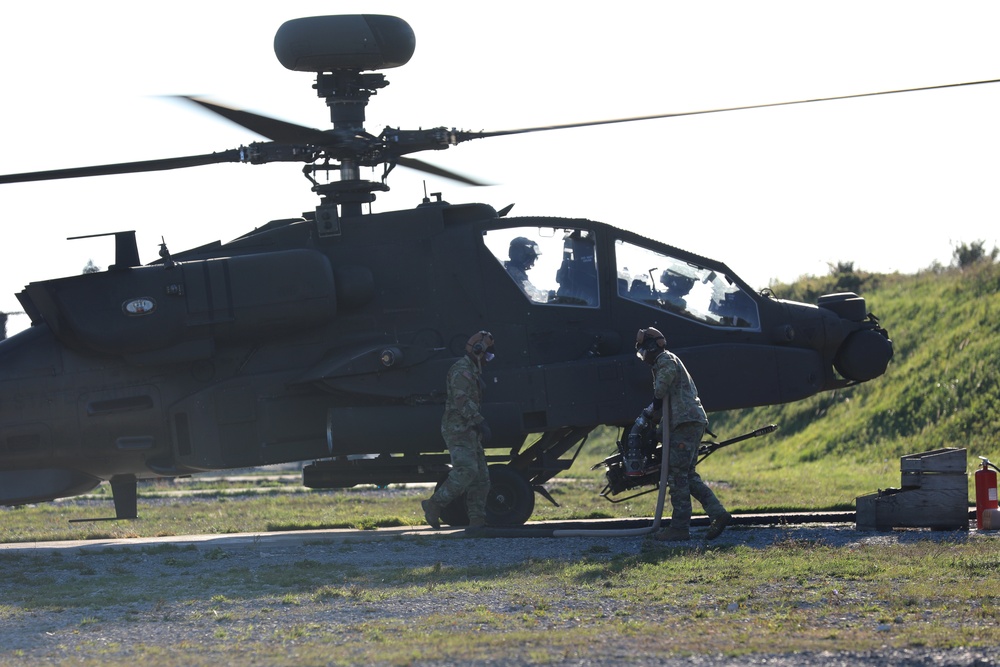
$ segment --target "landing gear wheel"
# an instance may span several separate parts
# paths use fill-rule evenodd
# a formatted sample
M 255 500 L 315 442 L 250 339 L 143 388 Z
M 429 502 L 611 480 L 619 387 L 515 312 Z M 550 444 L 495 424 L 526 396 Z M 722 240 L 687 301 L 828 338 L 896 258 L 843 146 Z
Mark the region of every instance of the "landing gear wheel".
M 534 510 L 535 500 L 534 491 L 526 478 L 518 471 L 507 465 L 494 465 L 489 467 L 491 486 L 486 505 L 486 513 L 487 525 L 500 526 L 515 526 L 524 524 L 530 517 Z
M 491 485 L 486 504 L 486 513 L 487 525 L 498 526 L 512 526 L 521 525 L 526 522 L 533 512 L 535 501 L 534 491 L 525 477 L 516 470 L 507 465 L 491 465 L 489 469 Z M 469 522 L 465 494 L 441 509 L 441 521 L 456 528 L 468 526 Z M 441 486 L 442 480 L 436 488 Z

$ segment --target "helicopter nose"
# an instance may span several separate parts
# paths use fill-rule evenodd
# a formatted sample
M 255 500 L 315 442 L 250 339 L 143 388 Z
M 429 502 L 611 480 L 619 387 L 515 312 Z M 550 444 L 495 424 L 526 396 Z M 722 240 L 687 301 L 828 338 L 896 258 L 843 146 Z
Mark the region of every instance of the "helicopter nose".
M 893 355 L 893 346 L 886 330 L 881 327 L 877 318 L 867 312 L 866 300 L 851 291 L 820 296 L 817 303 L 820 308 L 830 311 L 840 317 L 841 322 L 851 331 L 839 346 L 834 357 L 834 368 L 844 377 L 851 381 L 862 382 L 876 378 L 884 374 Z
M 893 355 L 893 345 L 885 330 L 878 327 L 855 331 L 849 335 L 839 348 L 834 359 L 834 366 L 841 375 L 850 380 L 860 382 L 868 381 L 884 374 Z

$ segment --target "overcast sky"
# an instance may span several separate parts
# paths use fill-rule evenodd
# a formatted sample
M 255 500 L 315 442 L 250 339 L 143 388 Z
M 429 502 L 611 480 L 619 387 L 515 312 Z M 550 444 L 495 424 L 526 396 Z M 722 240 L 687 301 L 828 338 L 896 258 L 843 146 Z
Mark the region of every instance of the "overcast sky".
M 206 153 L 229 149 L 261 138 L 168 97 L 190 93 L 323 130 L 330 126 L 328 110 L 312 89 L 313 75 L 285 70 L 273 56 L 273 34 L 285 19 L 332 13 L 384 13 L 404 17 L 416 33 L 417 49 L 408 65 L 384 72 L 392 84 L 371 99 L 365 127 L 376 135 L 386 124 L 407 129 L 438 126 L 492 130 L 776 102 L 1000 78 L 1000 6 L 992 2 L 669 2 L 583 3 L 527 2 L 196 2 L 177 0 L 171 3 L 95 2 L 5 3 L 0 10 L 0 84 L 4 124 L 0 174 Z M 756 289 L 805 274 L 821 275 L 840 261 L 868 271 L 912 273 L 935 262 L 949 264 L 955 243 L 996 243 L 1000 84 L 540 133 L 470 142 L 420 159 L 497 184 L 472 188 L 397 168 L 375 211 L 416 206 L 426 189 L 453 203 L 481 201 L 498 208 L 514 203 L 513 215 L 549 215 L 597 219 L 723 261 Z M 29 282 L 79 273 L 89 259 L 104 268 L 114 259 L 111 237 L 69 241 L 67 237 L 135 229 L 143 262 L 155 261 L 161 236 L 174 252 L 216 240 L 227 241 L 274 218 L 296 217 L 317 203 L 298 165 L 224 164 L 179 171 L 0 186 L 0 310 L 18 310 L 14 294 Z M 12 330 L 28 323 L 24 317 L 11 319 Z

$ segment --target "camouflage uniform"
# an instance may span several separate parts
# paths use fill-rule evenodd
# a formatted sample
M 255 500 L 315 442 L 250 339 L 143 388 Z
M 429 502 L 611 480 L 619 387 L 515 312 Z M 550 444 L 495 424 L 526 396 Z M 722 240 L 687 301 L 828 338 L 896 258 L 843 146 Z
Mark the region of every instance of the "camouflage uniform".
M 512 260 L 504 263 L 505 268 L 518 286 L 528 298 L 537 303 L 547 303 L 549 300 L 549 294 L 545 291 L 539 289 L 532 284 L 525 269 L 517 265 Z
M 445 481 L 431 497 L 431 502 L 440 507 L 444 507 L 465 493 L 470 525 L 485 522 L 485 505 L 490 486 L 489 474 L 479 428 L 484 419 L 480 412 L 484 385 L 478 363 L 467 354 L 452 365 L 447 376 L 447 399 L 441 425 L 441 432 L 451 456 L 452 468 Z
M 671 530 L 685 531 L 689 529 L 692 510 L 691 496 L 696 497 L 712 521 L 726 514 L 726 510 L 709 487 L 704 483 L 696 471 L 697 452 L 707 426 L 707 416 L 701 404 L 694 381 L 679 358 L 671 352 L 665 350 L 656 357 L 653 367 L 654 387 L 654 398 L 663 400 L 670 412 L 663 419 L 665 429 L 669 427 L 668 480 L 672 509 Z

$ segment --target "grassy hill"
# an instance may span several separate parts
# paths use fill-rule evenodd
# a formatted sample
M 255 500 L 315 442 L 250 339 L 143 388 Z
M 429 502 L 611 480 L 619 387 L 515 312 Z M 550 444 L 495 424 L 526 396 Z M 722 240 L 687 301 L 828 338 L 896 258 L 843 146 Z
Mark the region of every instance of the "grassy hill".
M 857 496 L 900 485 L 899 456 L 946 447 L 967 447 L 970 472 L 976 468 L 982 455 L 1000 464 L 1000 367 L 1000 266 L 985 258 L 963 269 L 936 267 L 915 275 L 856 273 L 850 265 L 842 265 L 825 278 L 805 278 L 792 285 L 772 285 L 775 296 L 814 303 L 819 294 L 848 290 L 864 295 L 869 311 L 877 315 L 894 341 L 895 355 L 884 377 L 844 390 L 826 393 L 795 403 L 711 415 L 711 428 L 723 439 L 772 422 L 780 426 L 775 434 L 733 445 L 714 454 L 700 469 L 704 477 L 733 478 L 731 502 L 783 506 L 828 507 L 850 506 Z M 738 489 L 758 491 L 756 498 Z

